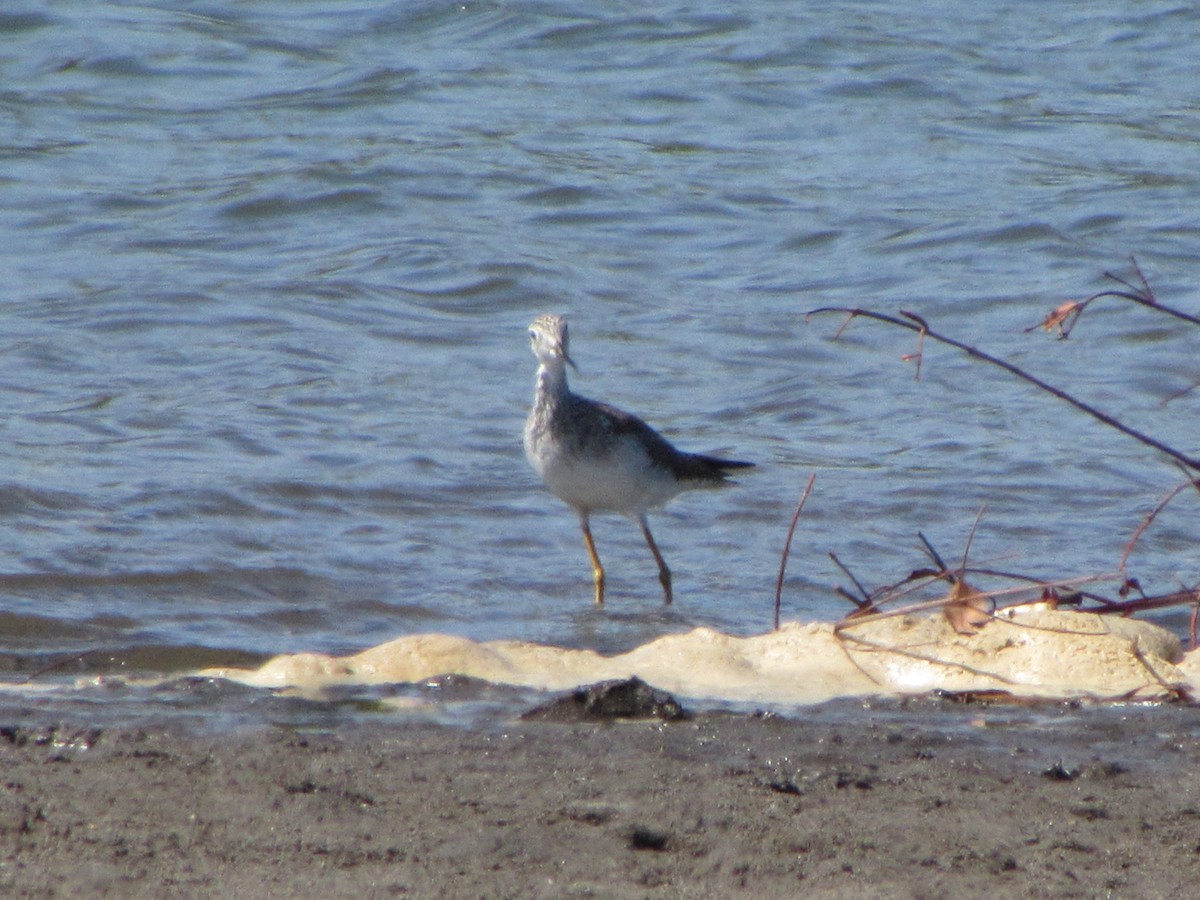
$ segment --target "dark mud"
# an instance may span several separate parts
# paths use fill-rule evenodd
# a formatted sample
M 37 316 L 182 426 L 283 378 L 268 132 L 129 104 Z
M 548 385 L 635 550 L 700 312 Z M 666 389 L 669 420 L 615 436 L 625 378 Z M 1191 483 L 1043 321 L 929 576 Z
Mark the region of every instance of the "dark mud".
M 167 727 L 11 726 L 0 730 L 0 893 L 9 896 L 155 896 L 674 897 L 787 896 L 828 897 L 1191 897 L 1200 883 L 1200 712 L 1191 707 L 1052 709 L 1042 716 L 989 707 L 948 709 L 931 701 L 918 709 L 860 709 L 857 717 L 700 714 L 678 721 L 519 722 L 469 729 L 393 720 L 332 730 L 260 729 L 218 734 Z

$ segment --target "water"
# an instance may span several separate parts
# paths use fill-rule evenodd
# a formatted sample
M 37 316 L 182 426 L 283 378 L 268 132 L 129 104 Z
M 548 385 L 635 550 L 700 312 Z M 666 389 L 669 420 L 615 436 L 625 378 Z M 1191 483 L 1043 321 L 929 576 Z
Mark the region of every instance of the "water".
M 1096 304 L 1067 343 L 1022 331 L 1060 303 L 1102 289 L 1104 268 L 1127 274 L 1134 253 L 1161 300 L 1194 311 L 1200 189 L 1200 93 L 1194 68 L 1200 13 L 1185 4 L 744 3 L 655 6 L 622 2 L 211 2 L 180 9 L 128 3 L 32 3 L 0 13 L 0 316 L 0 667 L 11 681 L 53 665 L 44 681 L 80 670 L 170 672 L 294 651 L 350 652 L 417 630 L 527 639 L 613 652 L 699 624 L 747 635 L 769 627 L 776 569 L 790 512 L 810 471 L 818 479 L 797 531 L 784 597 L 785 618 L 834 618 L 847 611 L 832 551 L 868 586 L 897 580 L 919 564 L 918 531 L 954 560 L 981 507 L 972 560 L 1053 578 L 1113 570 L 1137 521 L 1183 477 L 1154 453 L 951 349 L 927 344 L 919 382 L 902 356 L 917 348 L 911 334 L 858 321 L 835 343 L 839 317 L 804 319 L 819 305 L 915 310 L 938 328 L 1014 361 L 1192 454 L 1196 366 L 1194 328 L 1122 303 Z M 676 578 L 676 605 L 663 609 L 652 562 L 635 527 L 614 516 L 593 523 L 610 582 L 607 608 L 592 608 L 589 569 L 572 513 L 543 491 L 524 461 L 519 437 L 534 373 L 524 325 L 544 310 L 571 316 L 577 391 L 635 410 L 683 447 L 756 460 L 761 467 L 728 492 L 687 495 L 650 519 Z M 1179 496 L 1138 545 L 1130 570 L 1153 592 L 1196 581 L 1192 497 Z

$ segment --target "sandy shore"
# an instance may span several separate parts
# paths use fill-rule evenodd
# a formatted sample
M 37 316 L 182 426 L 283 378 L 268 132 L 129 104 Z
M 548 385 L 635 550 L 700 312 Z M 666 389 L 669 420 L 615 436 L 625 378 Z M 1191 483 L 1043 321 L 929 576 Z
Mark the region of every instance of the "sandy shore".
M 1075 709 L 1056 705 L 1037 713 L 982 707 L 882 715 L 868 706 L 839 719 L 713 714 L 672 722 L 509 721 L 473 730 L 418 723 L 399 718 L 327 732 L 259 728 L 221 735 L 157 727 L 8 726 L 0 730 L 0 893 L 7 896 L 584 897 L 1192 897 L 1200 880 L 1200 710 L 1184 706 Z

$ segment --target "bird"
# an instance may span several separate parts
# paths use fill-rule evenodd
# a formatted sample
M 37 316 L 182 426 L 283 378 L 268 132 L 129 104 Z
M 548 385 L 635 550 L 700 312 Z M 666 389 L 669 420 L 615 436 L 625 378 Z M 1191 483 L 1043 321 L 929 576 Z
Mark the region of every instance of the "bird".
M 646 514 L 685 490 L 728 485 L 730 471 L 752 468 L 754 463 L 680 451 L 638 416 L 573 393 L 568 384 L 566 366 L 579 370 L 569 353 L 569 332 L 565 316 L 543 313 L 529 325 L 530 346 L 538 364 L 533 402 L 523 430 L 526 457 L 549 491 L 576 511 L 593 572 L 595 605 L 604 604 L 605 575 L 590 528 L 591 514 L 608 510 L 626 515 L 637 523 L 657 565 L 666 606 L 673 602 L 672 575 L 650 530 Z

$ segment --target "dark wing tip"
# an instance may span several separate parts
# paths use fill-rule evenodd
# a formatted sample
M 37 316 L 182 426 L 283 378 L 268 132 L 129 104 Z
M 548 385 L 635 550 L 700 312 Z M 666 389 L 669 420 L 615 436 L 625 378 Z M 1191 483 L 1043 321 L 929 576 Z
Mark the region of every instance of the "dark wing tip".
M 754 468 L 756 464 L 747 461 L 731 460 L 697 454 L 688 454 L 685 476 L 704 481 L 724 482 L 731 470 Z
M 752 462 L 736 460 L 730 460 L 718 459 L 717 462 L 722 468 L 729 469 L 739 469 L 754 468 L 757 464 Z
M 705 465 L 714 469 L 723 470 L 730 470 L 752 468 L 757 464 L 751 462 L 739 460 L 733 460 L 717 457 L 702 455 L 695 455 L 696 459 Z

